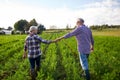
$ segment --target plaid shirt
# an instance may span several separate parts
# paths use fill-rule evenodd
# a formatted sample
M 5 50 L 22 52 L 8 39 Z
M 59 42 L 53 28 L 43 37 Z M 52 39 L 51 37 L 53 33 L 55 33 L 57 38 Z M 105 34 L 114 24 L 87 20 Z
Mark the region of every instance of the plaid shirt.
M 76 28 L 76 29 L 69 33 L 64 36 L 64 38 L 68 38 L 74 36 L 76 36 L 77 41 L 78 45 L 78 50 L 80 53 L 89 54 L 91 50 L 90 49 L 91 44 L 94 45 L 94 41 L 91 30 L 86 26 L 84 25 L 81 26 Z
M 28 49 L 28 58 L 35 58 L 41 55 L 42 53 L 40 49 L 40 43 L 42 42 L 48 44 L 50 43 L 50 41 L 44 40 L 40 37 L 39 36 L 34 34 L 35 35 L 28 35 L 25 40 L 24 49 L 26 52 Z

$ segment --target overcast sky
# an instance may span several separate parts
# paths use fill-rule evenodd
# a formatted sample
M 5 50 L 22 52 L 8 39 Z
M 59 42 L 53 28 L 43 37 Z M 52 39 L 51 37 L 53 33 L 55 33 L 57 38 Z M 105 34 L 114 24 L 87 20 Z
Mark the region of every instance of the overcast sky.
M 120 25 L 120 0 L 0 0 L 0 27 L 3 27 L 8 28 L 6 27 L 11 26 L 13 27 L 15 22 L 21 19 L 25 19 L 28 21 L 32 20 L 34 17 L 37 21 L 37 22 L 42 24 L 46 26 L 45 27 L 49 28 L 51 25 L 55 25 L 59 28 L 66 28 L 64 27 L 68 24 L 74 27 L 75 25 L 76 19 L 80 17 L 84 19 L 85 20 L 85 24 L 89 26 L 91 25 L 102 24 L 107 24 L 112 25 L 110 24 Z

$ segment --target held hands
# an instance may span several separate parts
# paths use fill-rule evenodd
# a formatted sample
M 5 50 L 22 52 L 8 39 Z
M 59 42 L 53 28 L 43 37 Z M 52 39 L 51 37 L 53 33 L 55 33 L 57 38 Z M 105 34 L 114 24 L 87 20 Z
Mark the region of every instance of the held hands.
M 56 39 L 52 41 L 51 42 L 51 43 L 55 43 L 63 39 L 65 37 L 61 37 Z
M 65 37 L 61 37 L 56 39 L 51 41 L 50 43 L 55 43 L 63 39 Z
M 47 43 L 49 44 L 58 42 L 57 38 L 56 40 L 52 40 Z
M 51 42 L 55 42 L 55 43 L 61 40 L 63 38 L 58 38 L 54 40 Z

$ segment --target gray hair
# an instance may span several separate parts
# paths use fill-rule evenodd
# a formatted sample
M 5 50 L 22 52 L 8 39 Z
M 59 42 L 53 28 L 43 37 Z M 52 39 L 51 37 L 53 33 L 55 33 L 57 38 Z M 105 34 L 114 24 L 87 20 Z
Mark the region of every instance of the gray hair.
M 37 30 L 37 26 L 32 26 L 29 28 L 29 32 L 34 31 L 32 30 Z
M 77 21 L 79 21 L 83 23 L 84 23 L 84 19 L 80 18 L 78 18 Z

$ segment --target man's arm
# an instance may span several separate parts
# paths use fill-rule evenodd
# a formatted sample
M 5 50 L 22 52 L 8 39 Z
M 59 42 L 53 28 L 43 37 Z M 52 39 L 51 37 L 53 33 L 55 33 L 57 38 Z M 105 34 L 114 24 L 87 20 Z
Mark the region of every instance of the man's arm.
M 80 29 L 79 27 L 75 29 L 71 32 L 65 35 L 64 36 L 65 39 L 70 37 L 75 36 L 80 33 L 81 29 L 81 27 Z
M 92 33 L 92 30 L 91 33 L 91 37 L 90 35 L 91 41 L 91 50 L 94 50 L 94 41 Z
M 76 29 L 69 33 L 61 37 L 56 39 L 57 40 L 52 41 L 55 42 L 60 41 L 60 40 L 68 38 L 76 35 L 80 33 L 79 32 L 82 30 L 80 28 L 76 28 Z

